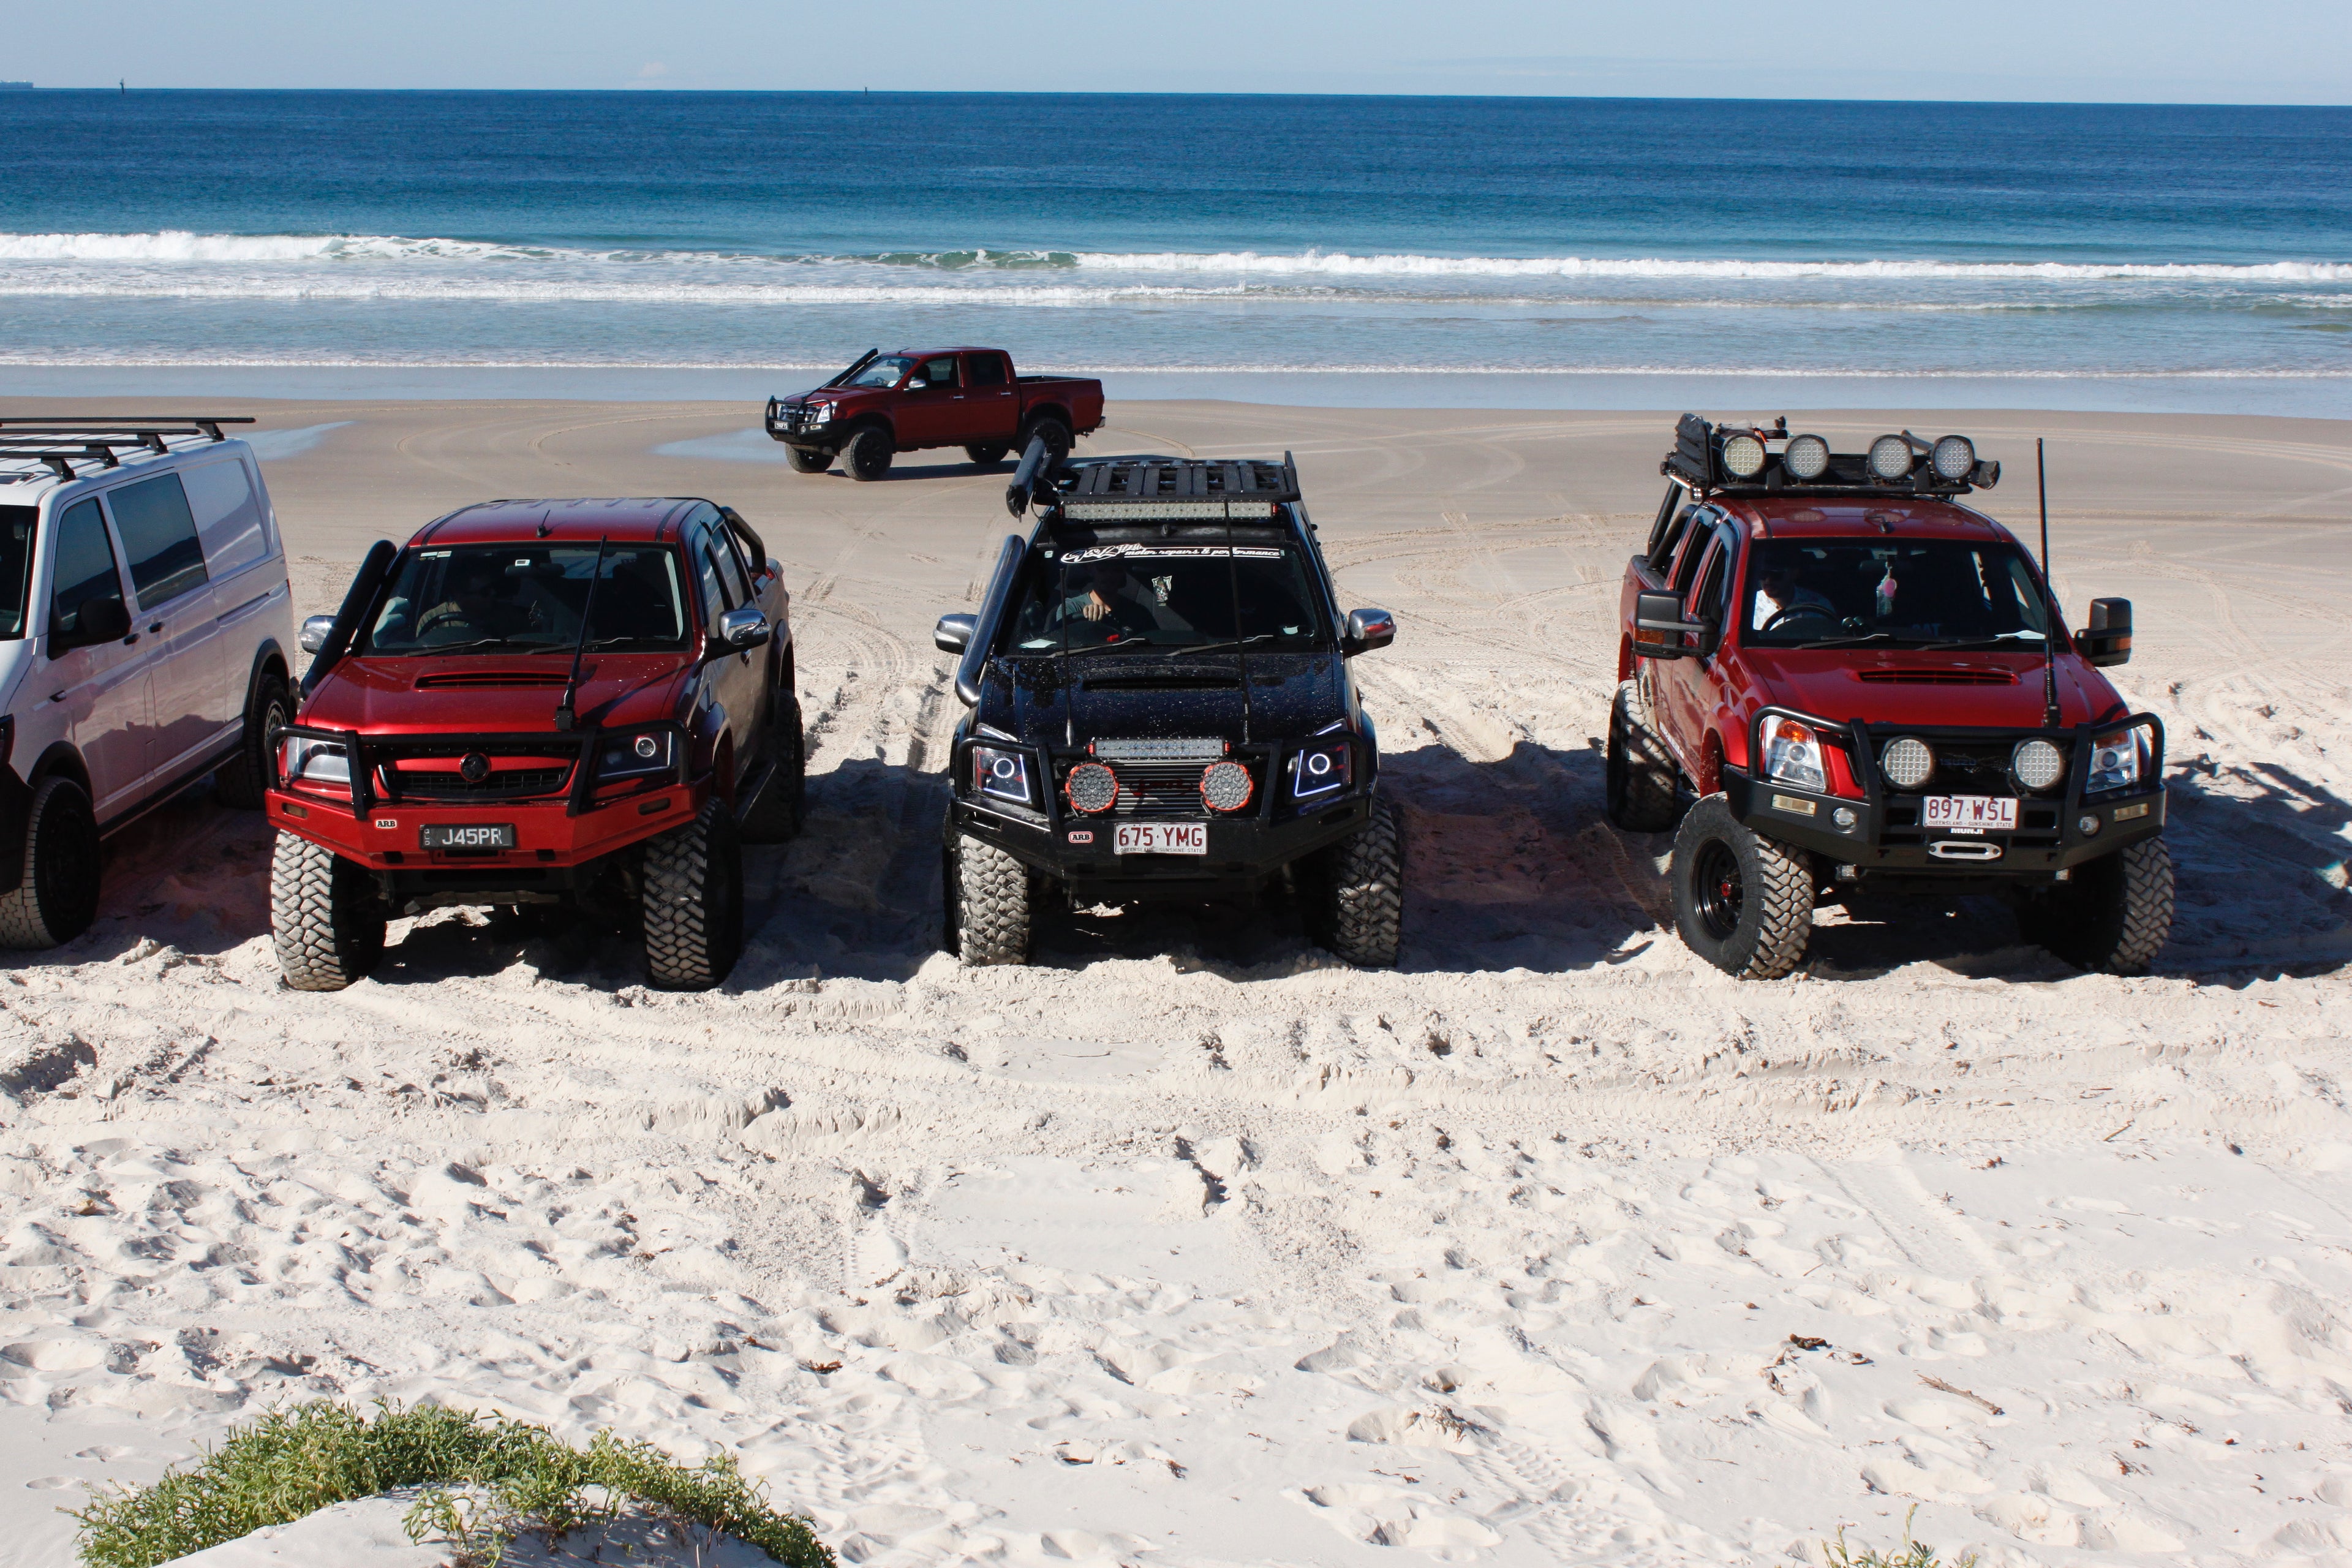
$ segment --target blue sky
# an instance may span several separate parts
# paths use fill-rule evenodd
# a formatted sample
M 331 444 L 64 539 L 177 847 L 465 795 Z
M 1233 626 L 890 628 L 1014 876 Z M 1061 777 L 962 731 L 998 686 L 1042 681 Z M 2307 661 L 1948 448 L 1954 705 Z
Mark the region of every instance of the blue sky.
M 373 5 L 256 0 L 220 9 L 163 0 L 110 0 L 100 26 L 81 6 L 18 5 L 0 41 L 0 76 L 50 86 L 231 87 L 1218 90 L 1639 96 L 2352 103 L 2352 37 L 2342 0 L 1983 0 L 1968 6 L 1903 0 L 1685 0 L 1638 5 L 1511 0 L 1092 0 L 1088 3 L 798 0 L 409 0 Z

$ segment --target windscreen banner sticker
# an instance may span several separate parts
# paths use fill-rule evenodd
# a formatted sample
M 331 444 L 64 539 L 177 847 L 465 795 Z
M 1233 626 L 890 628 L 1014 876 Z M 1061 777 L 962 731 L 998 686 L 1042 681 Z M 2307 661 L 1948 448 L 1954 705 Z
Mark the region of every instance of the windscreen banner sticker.
M 1081 564 L 1103 560 L 1120 559 L 1177 560 L 1229 558 L 1271 560 L 1282 559 L 1285 552 L 1280 547 L 1122 543 L 1093 546 L 1066 552 L 1061 558 L 1066 564 Z

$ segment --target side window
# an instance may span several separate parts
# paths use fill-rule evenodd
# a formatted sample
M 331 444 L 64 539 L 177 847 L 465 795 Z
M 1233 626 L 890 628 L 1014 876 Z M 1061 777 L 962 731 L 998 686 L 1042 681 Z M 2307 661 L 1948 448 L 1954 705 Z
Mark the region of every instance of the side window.
M 1002 356 L 992 353 L 977 353 L 964 356 L 969 385 L 973 388 L 1002 386 L 1007 383 L 1005 362 Z
M 956 356 L 947 354 L 926 361 L 918 374 L 933 389 L 954 387 L 960 384 Z
M 693 576 L 707 627 L 715 627 L 718 618 L 730 606 L 707 523 L 698 523 L 689 527 L 685 533 L 689 570 Z
M 134 593 L 142 610 L 153 608 L 207 582 L 202 548 L 185 491 L 177 474 L 167 474 L 106 492 L 105 500 L 128 559 Z
M 1718 543 L 1709 551 L 1695 607 L 1696 618 L 1713 620 L 1720 627 L 1726 624 L 1726 609 L 1731 570 L 1737 557 L 1735 550 L 1727 543 Z
M 1699 516 L 1694 509 L 1675 522 L 1675 528 L 1680 538 L 1670 580 L 1675 592 L 1686 599 L 1713 536 L 1708 529 L 1692 526 Z
M 218 579 L 262 559 L 268 552 L 258 502 L 243 463 L 233 459 L 184 469 L 180 471 L 209 572 Z
M 71 634 L 78 630 L 80 607 L 90 599 L 123 602 L 119 566 L 96 500 L 85 500 L 68 510 L 54 524 L 52 556 L 52 599 L 49 622 L 50 634 Z

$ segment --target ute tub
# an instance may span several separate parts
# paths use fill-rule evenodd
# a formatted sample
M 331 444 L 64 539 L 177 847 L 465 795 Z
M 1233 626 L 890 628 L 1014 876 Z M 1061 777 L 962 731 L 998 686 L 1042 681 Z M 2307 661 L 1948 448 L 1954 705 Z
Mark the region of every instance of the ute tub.
M 1983 792 L 1949 790 L 1894 791 L 1881 773 L 1871 726 L 1857 721 L 1842 724 L 1773 708 L 1757 715 L 1750 742 L 1772 718 L 1798 718 L 1842 751 L 1864 791 L 1863 797 L 1803 789 L 1727 765 L 1721 772 L 1726 803 L 1738 821 L 1761 835 L 1871 873 L 2040 881 L 2161 832 L 2166 819 L 2163 726 L 2153 714 L 2137 713 L 2105 722 L 2053 730 L 1881 726 L 1884 734 L 1915 736 L 1928 742 L 2012 744 L 2038 737 L 2058 745 L 2069 757 L 2064 786 L 2054 793 L 2020 795 L 2019 830 L 1963 835 L 1922 826 L 1916 803 L 1928 794 Z M 2136 725 L 2151 728 L 2153 746 L 2145 787 L 2084 793 L 2094 737 Z M 2095 819 L 2097 831 L 2083 832 L 2084 819 Z M 1839 826 L 1841 811 L 1852 817 L 1851 826 Z M 1751 757 L 1763 755 L 1760 744 L 1751 743 Z

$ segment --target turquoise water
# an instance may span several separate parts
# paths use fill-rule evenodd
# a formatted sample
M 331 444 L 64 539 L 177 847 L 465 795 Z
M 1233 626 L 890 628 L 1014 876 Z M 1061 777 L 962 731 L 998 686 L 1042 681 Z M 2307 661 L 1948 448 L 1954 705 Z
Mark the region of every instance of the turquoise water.
M 13 174 L 0 192 L 0 363 L 18 387 L 381 384 L 428 393 L 558 379 L 610 392 L 779 385 L 876 344 L 1002 343 L 1029 366 L 1102 373 L 1118 394 L 1182 392 L 1303 401 L 1576 405 L 1672 400 L 1661 389 L 1818 386 L 1816 402 L 2180 406 L 2352 414 L 2352 110 L 1244 97 L 44 91 L 0 96 Z

